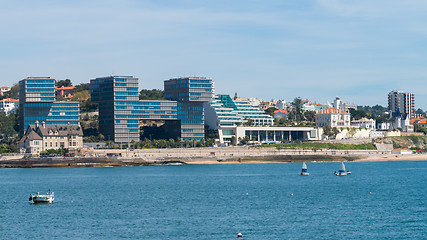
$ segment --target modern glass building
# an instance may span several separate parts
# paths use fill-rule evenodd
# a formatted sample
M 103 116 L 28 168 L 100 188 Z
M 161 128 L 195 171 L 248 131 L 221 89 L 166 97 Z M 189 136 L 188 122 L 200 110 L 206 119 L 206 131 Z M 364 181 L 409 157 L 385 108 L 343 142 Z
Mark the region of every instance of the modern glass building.
M 165 98 L 169 100 L 177 101 L 178 119 L 181 120 L 181 136 L 182 140 L 190 140 L 195 139 L 199 140 L 204 138 L 204 103 L 212 100 L 213 84 L 212 79 L 200 77 L 186 77 L 184 78 L 177 78 L 164 81 Z
M 29 77 L 19 82 L 19 111 L 21 118 L 21 133 L 24 133 L 30 124 L 35 124 L 36 121 L 43 122 L 47 125 L 79 125 L 79 103 L 75 102 L 55 101 L 55 79 L 48 77 Z
M 110 76 L 91 80 L 91 92 L 92 102 L 99 102 L 99 128 L 102 134 L 107 138 L 112 140 L 117 143 L 128 143 L 132 141 L 139 142 L 139 120 L 164 120 L 167 125 L 170 129 L 168 132 L 172 132 L 183 139 L 199 139 L 204 137 L 203 104 L 208 93 L 205 89 L 212 89 L 212 85 L 208 86 L 212 81 L 211 79 L 204 87 L 189 85 L 191 80 L 187 79 L 187 84 L 183 81 L 171 80 L 165 81 L 165 94 L 168 100 L 139 100 L 138 79 L 132 76 Z M 192 80 L 190 84 L 202 84 L 197 83 Z M 166 88 L 174 90 L 168 92 Z M 199 78 L 194 78 L 194 80 L 199 80 Z M 177 120 L 181 123 L 176 124 Z

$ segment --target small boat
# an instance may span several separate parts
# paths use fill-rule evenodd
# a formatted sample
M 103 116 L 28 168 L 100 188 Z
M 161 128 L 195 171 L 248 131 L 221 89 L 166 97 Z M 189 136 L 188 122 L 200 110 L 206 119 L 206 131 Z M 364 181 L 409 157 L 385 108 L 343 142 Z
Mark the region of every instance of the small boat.
M 54 200 L 54 192 L 51 192 L 50 188 L 49 191 L 45 194 L 39 194 L 39 192 L 38 192 L 35 194 L 30 194 L 29 201 L 33 201 L 31 202 L 35 204 L 40 203 L 52 203 Z
M 335 175 L 338 176 L 345 176 L 349 174 L 351 174 L 351 172 L 346 170 L 344 163 L 343 161 L 341 164 L 341 169 L 338 169 L 340 170 L 334 172 Z
M 300 175 L 304 176 L 308 176 L 309 174 L 307 170 L 307 166 L 305 162 L 303 162 L 301 174 L 300 172 Z

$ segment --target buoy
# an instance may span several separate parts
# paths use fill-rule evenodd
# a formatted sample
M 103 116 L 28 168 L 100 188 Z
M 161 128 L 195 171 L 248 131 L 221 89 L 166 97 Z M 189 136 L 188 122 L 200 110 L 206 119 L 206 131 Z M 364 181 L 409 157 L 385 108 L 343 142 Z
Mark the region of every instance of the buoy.
M 245 193 L 245 195 L 248 195 L 248 193 Z
M 237 238 L 242 238 L 243 237 L 242 233 L 238 233 L 237 236 Z
M 291 193 L 290 195 L 293 196 L 295 194 Z
M 369 194 L 372 194 L 372 192 L 369 192 Z

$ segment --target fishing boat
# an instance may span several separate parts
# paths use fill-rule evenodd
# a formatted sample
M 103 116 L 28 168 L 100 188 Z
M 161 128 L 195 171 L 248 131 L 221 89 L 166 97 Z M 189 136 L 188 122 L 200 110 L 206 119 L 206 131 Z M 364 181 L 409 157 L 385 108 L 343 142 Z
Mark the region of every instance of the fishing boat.
M 335 175 L 338 176 L 345 176 L 349 174 L 351 174 L 351 172 L 347 170 L 346 169 L 344 163 L 345 162 L 341 162 L 341 169 L 338 169 L 340 170 L 334 172 Z
M 300 175 L 304 176 L 308 176 L 309 174 L 307 170 L 307 166 L 305 162 L 303 162 L 301 174 L 300 172 Z
M 40 203 L 52 203 L 54 200 L 54 192 L 51 192 L 50 188 L 49 191 L 45 194 L 41 194 L 38 192 L 35 194 L 30 194 L 29 201 L 33 201 L 31 202 L 35 204 Z

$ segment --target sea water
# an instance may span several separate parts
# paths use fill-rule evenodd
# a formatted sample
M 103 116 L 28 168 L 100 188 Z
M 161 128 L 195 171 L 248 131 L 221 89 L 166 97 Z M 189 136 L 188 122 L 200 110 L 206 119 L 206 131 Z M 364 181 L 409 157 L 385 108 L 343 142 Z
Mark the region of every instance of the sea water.
M 0 239 L 29 239 L 34 238 L 57 239 L 235 239 L 240 231 L 246 239 L 427 239 L 427 161 L 411 161 L 407 162 L 348 162 L 345 167 L 353 173 L 347 176 L 334 176 L 334 171 L 339 169 L 341 164 L 336 162 L 324 163 L 307 163 L 310 176 L 299 176 L 302 163 L 237 164 L 94 168 L 0 169 Z M 55 192 L 55 203 L 45 205 L 33 205 L 28 202 L 29 193 L 46 192 L 49 188 Z

